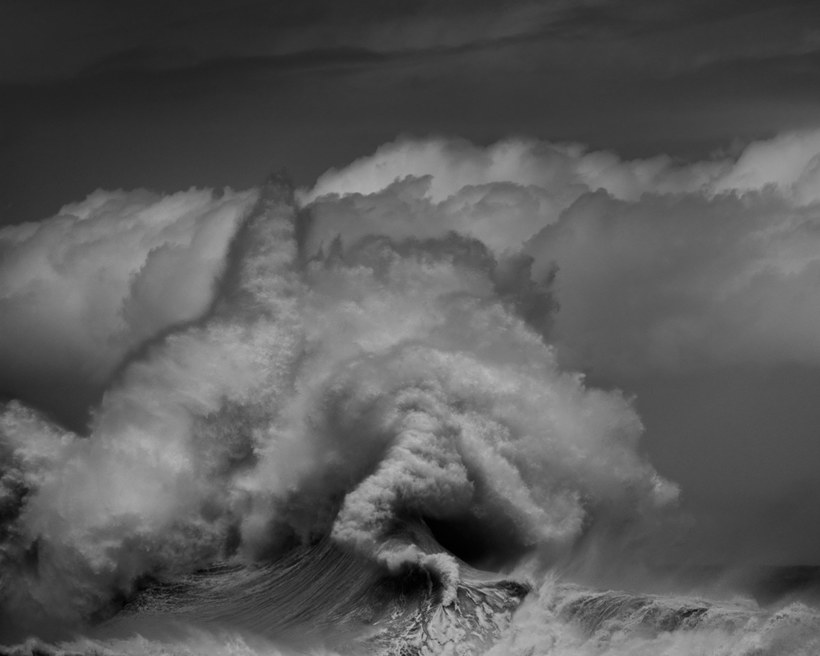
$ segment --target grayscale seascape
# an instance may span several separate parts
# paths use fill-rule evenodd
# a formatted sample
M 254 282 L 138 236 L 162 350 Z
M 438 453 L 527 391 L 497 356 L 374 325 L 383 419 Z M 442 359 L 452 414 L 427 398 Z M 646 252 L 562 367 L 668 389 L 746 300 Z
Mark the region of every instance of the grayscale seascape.
M 644 2 L 379 3 L 129 2 L 34 0 L 0 7 L 0 178 L 0 641 L 0 656 L 817 656 L 820 651 L 820 106 L 820 18 L 810 2 Z

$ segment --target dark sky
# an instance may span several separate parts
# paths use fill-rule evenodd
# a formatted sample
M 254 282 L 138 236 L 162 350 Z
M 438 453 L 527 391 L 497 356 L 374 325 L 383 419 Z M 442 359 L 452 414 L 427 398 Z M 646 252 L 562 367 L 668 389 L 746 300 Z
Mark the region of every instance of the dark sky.
M 766 0 L 477 2 L 288 1 L 284 2 L 184 1 L 109 2 L 105 0 L 8 0 L 0 5 L 0 218 L 4 224 L 40 219 L 98 187 L 173 190 L 194 185 L 249 187 L 271 170 L 285 165 L 305 185 L 330 166 L 341 165 L 398 135 L 456 134 L 482 144 L 516 133 L 551 140 L 574 140 L 634 157 L 662 152 L 692 158 L 749 139 L 811 124 L 820 112 L 820 12 L 815 2 Z
M 0 5 L 0 225 L 42 220 L 94 190 L 145 187 L 162 193 L 197 186 L 246 188 L 257 184 L 272 170 L 286 166 L 300 185 L 309 185 L 329 167 L 341 166 L 399 135 L 456 135 L 483 145 L 514 134 L 553 141 L 574 140 L 630 158 L 664 153 L 687 160 L 738 152 L 745 142 L 820 124 L 820 4 L 815 0 L 570 0 L 485 2 L 480 0 L 334 2 L 330 0 L 238 1 L 4 0 Z M 815 366 L 725 367 L 697 372 L 599 381 L 637 394 L 637 406 L 647 426 L 646 450 L 660 471 L 681 483 L 687 504 L 737 519 L 735 549 L 778 517 L 783 531 L 756 543 L 764 556 L 790 562 L 808 562 L 820 540 L 818 504 L 791 505 L 793 499 L 820 493 L 813 467 L 820 459 L 818 442 L 820 374 Z M 764 499 L 750 499 L 748 477 L 759 477 Z M 54 384 L 42 398 L 73 393 Z M 733 469 L 739 452 L 743 452 L 743 471 Z

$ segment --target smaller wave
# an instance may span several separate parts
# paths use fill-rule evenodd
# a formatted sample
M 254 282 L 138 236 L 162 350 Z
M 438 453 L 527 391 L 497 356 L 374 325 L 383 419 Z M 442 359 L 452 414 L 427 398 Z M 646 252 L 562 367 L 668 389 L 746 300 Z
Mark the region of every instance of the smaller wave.
M 533 656 L 538 653 L 554 656 L 686 656 L 705 654 L 712 656 L 816 656 L 820 651 L 820 613 L 814 608 L 798 602 L 776 608 L 763 608 L 751 599 L 741 598 L 722 601 L 672 594 L 651 595 L 611 590 L 594 590 L 551 577 L 520 607 L 504 637 L 488 652 L 488 656 Z

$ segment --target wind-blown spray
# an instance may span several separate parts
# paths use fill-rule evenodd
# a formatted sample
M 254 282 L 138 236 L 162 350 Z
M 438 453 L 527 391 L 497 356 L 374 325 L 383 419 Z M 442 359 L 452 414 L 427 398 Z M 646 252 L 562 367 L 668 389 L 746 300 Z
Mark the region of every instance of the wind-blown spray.
M 477 230 L 434 227 L 425 211 L 456 212 L 416 192 L 394 198 L 399 207 L 420 207 L 418 232 L 392 219 L 379 225 L 365 209 L 374 198 L 306 195 L 300 208 L 289 182 L 274 175 L 236 220 L 211 297 L 203 313 L 155 333 L 120 364 L 83 435 L 65 430 L 17 402 L 8 403 L 0 418 L 0 560 L 0 638 L 9 642 L 32 634 L 61 640 L 80 630 L 91 636 L 71 648 L 145 653 L 173 642 L 182 653 L 210 630 L 307 649 L 324 644 L 346 652 L 471 653 L 504 646 L 506 653 L 595 653 L 593 642 L 615 652 L 633 646 L 671 654 L 679 644 L 728 645 L 739 621 L 753 628 L 767 650 L 786 643 L 784 623 L 799 616 L 814 627 L 814 611 L 788 611 L 780 620 L 755 608 L 702 601 L 599 592 L 561 582 L 558 571 L 593 573 L 645 548 L 643 541 L 678 498 L 678 488 L 658 474 L 640 451 L 642 426 L 630 400 L 618 392 L 590 388 L 582 374 L 566 368 L 551 341 L 556 333 L 556 288 L 561 272 L 544 260 L 552 233 L 571 241 L 561 222 L 516 249 L 498 236 L 488 244 Z M 724 179 L 722 166 L 686 172 L 658 163 L 635 168 L 632 183 L 692 186 L 702 176 Z M 549 155 L 572 165 L 576 182 L 589 178 L 598 159 L 569 150 Z M 541 210 L 567 205 L 582 213 L 580 200 L 552 198 Z M 159 631 L 170 617 L 189 642 Z M 128 636 L 157 634 L 138 644 Z

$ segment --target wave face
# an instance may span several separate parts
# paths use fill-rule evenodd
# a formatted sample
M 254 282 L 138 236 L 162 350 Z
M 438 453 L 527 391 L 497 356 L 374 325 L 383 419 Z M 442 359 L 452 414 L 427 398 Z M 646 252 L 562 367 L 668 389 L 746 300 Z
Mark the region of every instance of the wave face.
M 87 435 L 69 432 L 17 402 L 6 404 L 1 422 L 0 638 L 9 654 L 326 653 L 361 654 L 817 654 L 820 626 L 816 611 L 798 603 L 768 612 L 752 602 L 724 603 L 670 595 L 637 595 L 569 584 L 559 572 L 611 570 L 650 550 L 644 538 L 664 525 L 663 514 L 676 504 L 678 488 L 658 474 L 640 451 L 641 422 L 627 397 L 587 386 L 582 374 L 562 369 L 547 338 L 554 304 L 551 273 L 535 274 L 532 257 L 493 251 L 481 240 L 454 232 L 424 236 L 365 234 L 329 239 L 327 205 L 299 207 L 288 181 L 275 175 L 238 223 L 209 307 L 201 316 L 154 336 L 124 361 L 93 415 Z
M 112 619 L 95 629 L 105 638 L 137 631 L 144 636 L 166 637 L 182 627 L 238 632 L 276 641 L 281 647 L 295 651 L 318 647 L 353 653 L 439 653 L 449 645 L 469 654 L 492 644 L 510 624 L 512 614 L 530 591 L 529 585 L 498 575 L 490 575 L 461 563 L 456 580 L 445 580 L 440 569 L 409 564 L 394 572 L 357 553 L 343 549 L 327 538 L 314 545 L 297 548 L 282 558 L 250 568 L 228 563 L 166 581 L 156 581 L 139 593 Z M 413 544 L 433 556 L 444 557 L 446 553 L 421 526 L 412 533 L 423 538 Z

